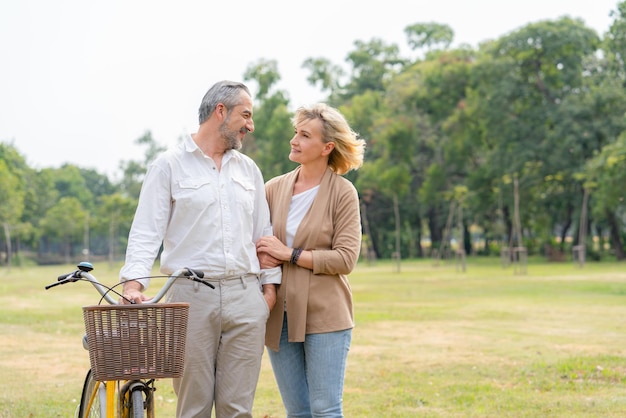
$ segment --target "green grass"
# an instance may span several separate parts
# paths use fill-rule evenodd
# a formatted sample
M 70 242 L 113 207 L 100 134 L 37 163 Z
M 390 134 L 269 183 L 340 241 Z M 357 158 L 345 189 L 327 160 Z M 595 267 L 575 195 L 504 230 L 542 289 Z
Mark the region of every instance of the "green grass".
M 587 264 L 583 269 L 571 263 L 546 263 L 536 259 L 529 260 L 526 274 L 515 274 L 512 267 L 502 268 L 498 259 L 469 258 L 466 272 L 457 271 L 453 262 L 441 262 L 436 267 L 430 260 L 402 261 L 399 273 L 392 262 L 362 263 L 351 276 L 356 321 L 345 383 L 344 406 L 346 417 L 370 418 L 389 417 L 626 417 L 626 265 L 618 263 Z M 89 360 L 80 343 L 83 332 L 81 306 L 97 303 L 97 295 L 88 284 L 74 284 L 47 290 L 43 288 L 60 274 L 72 270 L 73 266 L 0 269 L 0 418 L 72 417 Z M 254 417 L 285 417 L 268 360 L 264 357 L 254 410 Z M 157 383 L 157 417 L 173 417 L 175 399 L 167 378 Z M 97 264 L 94 273 L 106 283 L 115 283 L 120 265 L 110 266 Z

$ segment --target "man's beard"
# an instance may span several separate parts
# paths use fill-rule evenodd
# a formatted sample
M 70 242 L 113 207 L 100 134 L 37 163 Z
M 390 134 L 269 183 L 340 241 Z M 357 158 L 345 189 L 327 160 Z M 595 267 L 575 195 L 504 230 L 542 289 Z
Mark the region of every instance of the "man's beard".
M 232 150 L 238 150 L 242 148 L 242 143 L 239 138 L 239 134 L 242 130 L 235 131 L 228 128 L 229 117 L 227 117 L 221 125 L 219 130 L 221 135 L 225 140 L 226 150 L 234 149 Z

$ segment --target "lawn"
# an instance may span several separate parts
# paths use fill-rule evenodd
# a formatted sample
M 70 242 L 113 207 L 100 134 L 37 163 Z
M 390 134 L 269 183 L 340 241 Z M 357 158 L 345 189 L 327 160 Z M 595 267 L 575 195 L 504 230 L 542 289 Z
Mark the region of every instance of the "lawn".
M 531 259 L 524 274 L 516 274 L 512 267 L 503 268 L 498 259 L 468 258 L 466 272 L 456 268 L 452 260 L 434 265 L 431 260 L 403 261 L 399 268 L 392 262 L 361 263 L 351 276 L 356 320 L 346 378 L 344 400 L 345 417 L 368 418 L 391 417 L 626 417 L 626 263 L 588 263 L 583 267 L 570 263 L 549 263 Z M 50 266 L 0 271 L 0 418 L 49 417 L 73 417 L 86 369 L 89 365 L 88 354 L 82 347 L 82 306 L 97 303 L 98 296 L 88 284 L 80 283 L 44 290 L 60 274 L 71 271 L 74 266 Z M 265 356 L 254 408 L 254 418 L 285 417 L 269 363 Z M 175 398 L 167 378 L 157 383 L 157 417 L 174 417 Z M 94 274 L 106 283 L 115 284 L 119 265 L 97 264 Z

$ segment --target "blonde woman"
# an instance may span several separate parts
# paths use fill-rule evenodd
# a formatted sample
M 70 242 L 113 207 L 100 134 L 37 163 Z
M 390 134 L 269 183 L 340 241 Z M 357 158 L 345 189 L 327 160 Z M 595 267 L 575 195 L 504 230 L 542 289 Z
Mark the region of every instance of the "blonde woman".
M 342 397 L 346 362 L 354 325 L 352 297 L 348 277 L 357 263 L 361 242 L 361 223 L 358 194 L 353 184 L 341 175 L 362 165 L 365 145 L 338 110 L 322 103 L 299 108 L 293 119 L 295 134 L 290 141 L 291 149 L 289 159 L 300 164 L 295 170 L 272 179 L 265 184 L 274 235 L 262 237 L 257 243 L 257 250 L 262 267 L 267 268 L 282 265 L 283 272 L 282 283 L 277 288 L 277 299 L 267 324 L 265 341 L 275 376 L 288 417 L 343 417 Z

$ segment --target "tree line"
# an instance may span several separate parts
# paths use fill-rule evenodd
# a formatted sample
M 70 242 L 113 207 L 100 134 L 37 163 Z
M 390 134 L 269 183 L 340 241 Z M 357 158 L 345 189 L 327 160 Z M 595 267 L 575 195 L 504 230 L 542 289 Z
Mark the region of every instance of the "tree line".
M 366 41 L 357 40 L 341 66 L 323 57 L 311 57 L 302 64 L 309 74 L 307 81 L 327 95 L 326 102 L 340 109 L 357 132 L 368 142 L 363 168 L 346 175 L 355 185 L 360 194 L 364 237 L 364 256 L 382 258 L 410 258 L 440 255 L 454 246 L 468 254 L 499 254 L 504 248 L 523 247 L 528 253 L 557 257 L 582 247 L 590 259 L 625 258 L 626 96 L 626 2 L 619 2 L 611 13 L 612 24 L 602 36 L 578 19 L 566 17 L 532 23 L 475 47 L 464 45 L 453 48 L 454 32 L 447 24 L 419 23 L 403 28 L 411 56 L 402 56 L 399 46 L 376 38 Z M 100 173 L 68 163 L 60 168 L 32 169 L 11 143 L 0 144 L 0 220 L 3 234 L 1 262 L 72 262 L 85 257 L 99 257 L 113 261 L 122 258 L 146 167 L 163 148 L 147 132 L 135 142 L 146 149 L 144 161 L 120 161 L 121 181 L 114 182 Z M 266 180 L 295 167 L 288 159 L 292 110 L 288 92 L 276 87 L 281 78 L 276 60 L 260 59 L 247 67 L 242 79 L 256 84 L 255 131 L 244 143 L 243 151 L 257 161 Z

